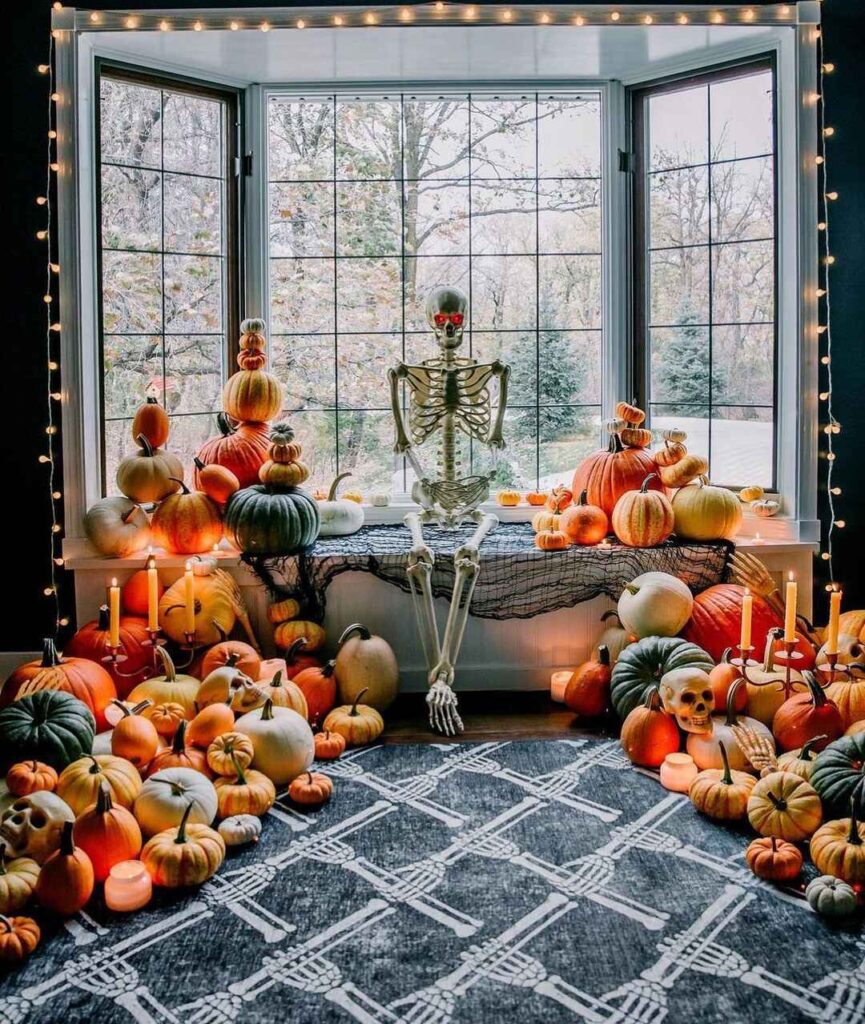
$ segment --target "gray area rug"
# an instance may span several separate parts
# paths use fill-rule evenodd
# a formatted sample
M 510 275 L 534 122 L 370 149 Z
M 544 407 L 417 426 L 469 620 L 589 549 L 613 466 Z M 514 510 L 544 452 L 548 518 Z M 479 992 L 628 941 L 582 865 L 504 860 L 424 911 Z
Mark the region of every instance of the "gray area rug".
M 46 924 L 47 939 L 23 968 L 0 978 L 0 1019 L 3 1023 L 210 1024 L 257 1022 L 394 1024 L 613 1022 L 617 1024 L 788 1024 L 813 1020 L 847 1024 L 865 1021 L 865 950 L 856 927 L 832 927 L 813 915 L 798 889 L 779 889 L 755 880 L 742 860 L 749 836 L 699 818 L 686 798 L 665 792 L 652 777 L 631 768 L 615 741 L 564 741 L 374 747 L 322 767 L 336 779 L 334 799 L 318 813 L 301 815 L 283 802 L 268 815 L 260 843 L 230 855 L 220 874 L 198 891 L 160 895 L 146 911 L 122 918 L 97 905 L 67 923 Z

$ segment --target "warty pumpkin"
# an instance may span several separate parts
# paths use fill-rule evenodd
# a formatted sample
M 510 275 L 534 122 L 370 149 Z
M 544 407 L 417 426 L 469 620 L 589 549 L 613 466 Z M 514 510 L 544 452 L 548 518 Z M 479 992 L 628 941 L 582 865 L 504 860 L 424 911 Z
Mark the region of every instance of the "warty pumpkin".
M 657 475 L 653 473 L 644 479 L 639 489 L 626 492 L 617 500 L 611 519 L 612 528 L 619 540 L 626 545 L 634 547 L 654 547 L 666 540 L 673 531 L 674 516 L 670 501 L 661 490 L 649 491 L 648 488 Z
M 132 439 L 137 445 L 139 437 L 144 436 L 152 448 L 157 449 L 165 445 L 169 437 L 170 423 L 169 417 L 164 407 L 160 405 L 155 397 L 149 396 L 136 410 L 131 426 L 131 433 Z
M 317 772 L 313 773 L 308 771 L 294 779 L 288 788 L 288 795 L 292 801 L 303 806 L 312 807 L 321 806 L 329 800 L 333 791 L 333 782 L 327 775 Z
M 639 488 L 647 476 L 656 472 L 657 467 L 651 455 L 644 449 L 624 448 L 618 434 L 611 434 L 608 448 L 600 450 L 586 457 L 579 465 L 574 475 L 572 489 L 574 493 L 580 494 L 585 490 L 589 504 L 600 507 L 610 518 L 619 499 L 625 493 Z M 654 490 L 662 490 L 662 484 L 656 476 L 648 486 Z
M 569 506 L 559 517 L 558 528 L 567 536 L 570 543 L 582 546 L 592 546 L 597 544 L 606 537 L 609 530 L 609 523 L 607 515 L 600 507 L 588 504 L 586 490 L 580 494 L 578 502 Z
M 52 792 L 56 789 L 58 774 L 54 768 L 49 765 L 33 759 L 12 764 L 6 775 L 6 782 L 9 792 L 14 796 L 24 796 L 37 791 L 47 791 Z
M 756 876 L 767 881 L 780 882 L 792 881 L 798 877 L 801 871 L 803 860 L 801 852 L 791 843 L 769 836 L 753 840 L 746 849 L 745 859 L 748 866 Z
M 87 754 L 67 766 L 60 775 L 56 792 L 72 809 L 78 816 L 89 806 L 95 803 L 102 787 L 107 784 L 112 800 L 119 806 L 127 809 L 132 807 L 142 785 L 141 777 L 136 767 L 127 759 L 114 755 L 97 755 Z
M 59 849 L 50 855 L 42 865 L 35 891 L 36 896 L 43 908 L 70 918 L 85 906 L 93 892 L 95 880 L 93 864 L 85 851 L 73 843 L 73 822 L 66 822 L 63 827 Z
M 35 920 L 24 916 L 8 916 L 0 914 L 0 963 L 11 964 L 18 964 L 28 957 L 38 945 L 41 935 L 40 929 Z
M 673 497 L 672 502 L 675 524 L 674 529 L 677 536 L 684 539 L 699 541 L 710 541 L 724 539 L 732 540 L 738 533 L 743 519 L 741 504 L 733 492 L 725 488 L 710 485 L 706 477 L 699 477 L 696 482 L 680 488 Z M 681 462 L 670 468 L 674 471 Z
M 155 884 L 167 888 L 176 888 L 202 884 L 216 873 L 225 858 L 225 843 L 221 835 L 207 825 L 189 823 L 194 806 L 189 803 L 176 829 L 170 828 L 160 832 L 149 840 L 142 849 L 140 858 Z
M 137 858 L 143 843 L 140 827 L 133 814 L 124 807 L 112 804 L 111 790 L 107 782 L 103 782 L 98 791 L 96 802 L 88 806 L 77 818 L 73 827 L 73 841 L 90 857 L 96 882 L 104 882 L 113 866 L 122 861 Z
M 0 916 L 13 914 L 24 907 L 34 892 L 41 866 L 34 859 L 24 856 L 7 861 L 6 856 L 6 844 L 0 841 Z
M 680 743 L 679 731 L 674 719 L 663 710 L 657 688 L 648 688 L 642 703 L 635 705 L 625 718 L 621 728 L 620 741 L 622 748 L 632 763 L 646 767 L 659 767 L 669 753 L 678 751 Z
M 261 772 L 243 768 L 234 756 L 233 759 L 234 776 L 219 776 L 214 783 L 218 800 L 218 816 L 229 817 L 236 814 L 253 814 L 259 816 L 265 814 L 275 802 L 276 790 L 272 781 Z
M 117 706 L 122 709 L 122 716 L 115 726 L 111 734 L 111 751 L 114 756 L 128 760 L 133 766 L 144 767 L 152 760 L 160 746 L 159 734 L 151 721 L 143 717 L 140 712 L 152 705 L 151 701 L 140 701 L 131 708 L 118 701 Z
M 234 427 L 225 413 L 219 413 L 216 418 L 220 434 L 206 442 L 196 455 L 196 464 L 219 465 L 230 471 L 236 478 L 241 488 L 248 487 L 258 482 L 259 469 L 268 457 L 269 441 L 269 431 L 266 423 L 243 422 Z M 195 486 L 203 489 L 200 471 L 196 467 Z
M 178 480 L 180 491 L 163 499 L 152 516 L 151 527 L 154 542 L 169 552 L 187 554 L 209 551 L 223 538 L 223 526 L 219 506 L 206 493 L 190 491 L 182 480 Z
M 241 485 L 237 475 L 229 468 L 216 463 L 204 464 L 198 456 L 193 459 L 195 470 L 195 482 L 196 488 L 205 494 L 219 506 L 223 506 L 232 494 L 239 490 Z
M 794 842 L 802 841 L 812 835 L 822 822 L 823 816 L 820 798 L 809 782 L 792 772 L 776 771 L 760 779 L 754 787 L 748 800 L 747 812 L 750 823 L 757 833 Z
M 826 694 L 812 672 L 806 672 L 804 677 L 809 692 L 795 694 L 786 700 L 778 709 L 773 719 L 772 728 L 780 749 L 786 751 L 799 748 L 810 739 L 817 750 L 821 750 L 831 741 L 841 736 L 844 731 L 843 721 L 838 708 Z
M 865 885 L 865 825 L 859 822 L 856 815 L 856 800 L 851 800 L 851 817 L 828 822 L 820 827 L 812 836 L 810 842 L 810 855 L 819 873 L 831 875 L 855 886 Z
M 178 479 L 183 479 L 183 467 L 179 458 L 172 453 L 152 446 L 143 435 L 139 435 L 138 440 L 140 448 L 137 452 L 122 459 L 117 468 L 116 483 L 120 492 L 133 501 L 141 505 L 159 502 L 179 489 Z
M 564 702 L 569 709 L 581 716 L 593 718 L 601 715 L 608 709 L 610 698 L 611 665 L 608 648 L 600 645 L 597 659 L 588 661 L 577 667 L 567 684 L 564 696 Z
M 716 820 L 729 821 L 744 818 L 749 805 L 750 795 L 754 789 L 756 780 L 751 775 L 737 771 L 731 771 L 724 745 L 722 742 L 719 746 L 723 764 L 723 769 L 704 769 L 699 773 L 690 786 L 688 795 L 692 803 L 699 811 Z
M 384 721 L 376 709 L 360 703 L 366 692 L 362 691 L 356 695 L 352 704 L 338 707 L 331 711 L 325 719 L 322 727 L 326 731 L 336 732 L 343 736 L 349 746 L 360 746 L 373 742 L 384 731 Z

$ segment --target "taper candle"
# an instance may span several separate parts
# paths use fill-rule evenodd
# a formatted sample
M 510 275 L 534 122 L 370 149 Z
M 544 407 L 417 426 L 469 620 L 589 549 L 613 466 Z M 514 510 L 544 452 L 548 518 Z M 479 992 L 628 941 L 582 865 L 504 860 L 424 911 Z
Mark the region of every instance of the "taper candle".
M 148 561 L 147 575 L 148 593 L 148 629 L 152 632 L 158 631 L 158 604 L 159 600 L 158 589 L 158 575 L 155 561 L 151 556 Z
M 790 643 L 795 643 L 797 639 L 796 630 L 796 618 L 798 598 L 798 585 L 796 580 L 794 574 L 790 571 L 786 588 L 784 641 Z
M 740 648 L 743 658 L 747 657 L 745 652 L 751 645 L 753 597 L 747 587 L 743 596 L 742 610 L 740 640 Z
M 194 634 L 195 630 L 195 607 L 194 582 L 192 565 L 191 561 L 187 561 L 185 565 L 185 631 L 189 634 Z
M 109 590 L 109 646 L 116 648 L 120 646 L 120 590 L 116 578 L 113 578 Z
M 842 596 L 842 592 L 838 589 L 833 589 L 830 595 L 830 610 L 829 619 L 826 637 L 826 649 L 828 653 L 838 653 L 839 628 L 840 610 Z

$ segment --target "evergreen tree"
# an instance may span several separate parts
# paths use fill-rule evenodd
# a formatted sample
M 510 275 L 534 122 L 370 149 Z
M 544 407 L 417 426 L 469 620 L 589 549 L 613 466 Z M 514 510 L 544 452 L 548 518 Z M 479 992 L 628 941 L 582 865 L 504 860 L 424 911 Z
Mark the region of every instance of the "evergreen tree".
M 692 416 L 708 416 L 710 395 L 713 404 L 723 400 L 727 392 L 726 373 L 718 363 L 710 360 L 708 328 L 698 326 L 700 318 L 687 296 L 681 303 L 676 319 L 677 326 L 671 329 L 669 338 L 656 354 L 654 376 L 658 383 L 655 401 L 672 404 L 683 403 L 699 403 L 691 409 Z

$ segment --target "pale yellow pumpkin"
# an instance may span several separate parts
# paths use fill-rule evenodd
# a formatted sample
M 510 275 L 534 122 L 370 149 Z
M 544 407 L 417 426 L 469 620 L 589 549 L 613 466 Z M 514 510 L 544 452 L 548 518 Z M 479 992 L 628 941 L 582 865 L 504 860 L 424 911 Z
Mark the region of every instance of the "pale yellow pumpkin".
M 183 707 L 186 719 L 191 720 L 197 712 L 195 701 L 201 682 L 192 676 L 177 673 L 173 661 L 163 647 L 156 645 L 155 650 L 162 662 L 163 674 L 140 683 L 128 695 L 128 701 L 135 703 L 149 699 L 153 705 L 168 703 L 177 704 Z
M 674 531 L 679 538 L 700 541 L 727 539 L 731 540 L 738 534 L 742 521 L 742 505 L 730 490 L 710 485 L 704 476 L 694 483 L 680 488 L 673 497 L 672 504 L 675 520 Z

